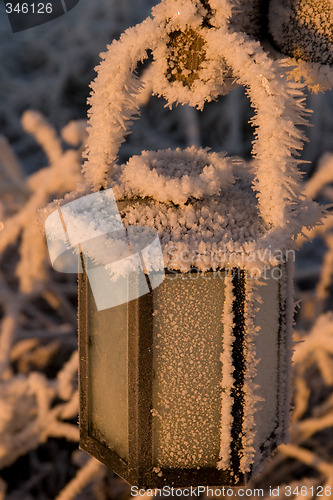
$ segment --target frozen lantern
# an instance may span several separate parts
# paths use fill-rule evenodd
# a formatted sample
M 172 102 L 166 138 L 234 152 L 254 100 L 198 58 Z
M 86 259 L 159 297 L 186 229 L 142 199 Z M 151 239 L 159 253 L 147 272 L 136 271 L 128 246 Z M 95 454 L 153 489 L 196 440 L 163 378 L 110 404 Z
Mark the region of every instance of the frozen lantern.
M 292 288 L 293 259 L 285 258 L 302 228 L 314 224 L 320 212 L 316 205 L 304 199 L 300 192 L 297 153 L 303 146 L 303 136 L 298 126 L 307 124 L 300 85 L 287 79 L 283 63 L 272 61 L 259 43 L 230 28 L 231 9 L 226 1 L 163 0 L 142 24 L 130 29 L 108 47 L 93 84 L 90 105 L 87 150 L 84 170 L 87 180 L 99 194 L 101 188 L 113 190 L 123 227 L 149 227 L 159 235 L 165 278 L 156 288 L 151 287 L 149 293 L 141 294 L 136 273 L 125 273 L 127 301 L 100 311 L 89 275 L 94 265 L 92 252 L 83 251 L 82 270 L 79 280 L 80 419 L 81 447 L 110 467 L 132 485 L 149 487 L 203 485 L 239 485 L 245 483 L 288 433 L 289 411 L 289 384 L 293 311 Z M 176 102 L 201 108 L 236 84 L 244 85 L 255 109 L 253 159 L 249 162 L 194 147 L 183 150 L 145 151 L 122 166 L 116 164 L 119 149 L 139 108 L 141 85 L 135 73 L 138 62 L 148 58 L 149 49 L 154 58 L 150 72 L 154 94 L 164 96 L 171 105 Z M 91 226 L 101 229 L 98 210 L 90 211 Z M 102 282 L 101 295 L 110 293 Z M 149 274 L 150 263 L 146 262 L 145 277 Z M 111 234 L 102 223 L 102 234 Z

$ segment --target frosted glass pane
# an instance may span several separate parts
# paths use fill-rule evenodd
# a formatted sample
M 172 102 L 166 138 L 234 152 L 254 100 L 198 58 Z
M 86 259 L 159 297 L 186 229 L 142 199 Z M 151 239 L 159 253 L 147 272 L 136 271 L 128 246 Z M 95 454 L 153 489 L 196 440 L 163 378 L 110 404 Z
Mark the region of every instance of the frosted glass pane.
M 153 398 L 153 435 L 154 465 L 167 468 L 190 468 L 196 466 L 216 466 L 220 449 L 221 381 L 222 368 L 220 358 L 222 350 L 224 285 L 223 279 L 214 274 L 206 275 L 190 275 L 167 276 L 163 284 L 154 291 L 154 361 Z
M 89 286 L 88 304 L 89 358 L 89 398 L 90 434 L 98 440 L 106 445 L 124 459 L 128 459 L 128 368 L 127 357 L 128 353 L 127 344 L 127 303 L 104 311 L 97 311 L 95 302 Z
M 266 285 L 259 288 L 259 293 L 263 302 L 260 306 L 255 318 L 255 325 L 262 327 L 255 341 L 257 355 L 257 359 L 261 358 L 257 368 L 257 376 L 254 381 L 260 386 L 255 393 L 264 398 L 263 402 L 259 403 L 255 417 L 257 433 L 254 446 L 257 451 L 267 441 L 277 425 L 278 387 L 278 359 L 279 355 L 278 342 L 279 320 L 280 313 L 279 300 L 279 281 L 271 278 L 263 281 Z

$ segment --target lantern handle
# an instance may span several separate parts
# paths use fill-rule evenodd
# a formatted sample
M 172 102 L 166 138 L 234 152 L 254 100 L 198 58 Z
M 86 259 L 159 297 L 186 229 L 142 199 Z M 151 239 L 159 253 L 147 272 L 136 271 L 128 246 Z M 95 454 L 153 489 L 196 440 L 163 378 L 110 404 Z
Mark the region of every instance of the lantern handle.
M 295 231 L 299 213 L 305 202 L 300 187 L 301 174 L 298 169 L 299 161 L 295 157 L 302 148 L 305 136 L 296 126 L 308 124 L 305 115 L 303 86 L 287 79 L 283 62 L 271 60 L 264 51 L 259 42 L 252 41 L 245 33 L 229 32 L 227 23 L 218 28 L 213 28 L 205 31 L 206 53 L 219 51 L 232 71 L 239 84 L 245 86 L 256 113 L 252 120 L 255 130 L 255 139 L 253 143 L 253 164 L 255 176 L 253 187 L 256 194 L 261 215 L 267 225 L 267 229 Z M 97 77 L 91 86 L 92 92 L 89 102 L 91 106 L 89 113 L 86 159 L 83 170 L 87 180 L 97 190 L 108 185 L 108 180 L 116 164 L 117 156 L 125 135 L 129 133 L 133 120 L 139 109 L 140 82 L 134 73 L 138 61 L 142 61 L 147 57 L 147 49 L 154 50 L 161 41 L 161 19 L 148 17 L 144 22 L 126 31 L 118 41 L 114 41 L 102 56 L 103 60 L 97 69 Z
M 88 114 L 88 136 L 84 155 L 86 160 L 83 166 L 83 172 L 89 185 L 90 183 L 95 191 L 107 187 L 110 176 L 115 168 L 119 150 L 129 132 L 134 119 L 139 113 L 139 96 L 141 89 L 141 84 L 134 72 L 137 66 L 138 61 L 143 61 L 148 57 L 147 50 L 152 46 L 153 34 L 158 28 L 158 23 L 149 16 L 143 23 L 128 29 L 121 35 L 120 39 L 112 42 L 107 48 L 107 52 L 101 54 L 102 61 L 97 68 L 97 77 L 91 84 L 92 91 L 88 100 L 90 107 Z

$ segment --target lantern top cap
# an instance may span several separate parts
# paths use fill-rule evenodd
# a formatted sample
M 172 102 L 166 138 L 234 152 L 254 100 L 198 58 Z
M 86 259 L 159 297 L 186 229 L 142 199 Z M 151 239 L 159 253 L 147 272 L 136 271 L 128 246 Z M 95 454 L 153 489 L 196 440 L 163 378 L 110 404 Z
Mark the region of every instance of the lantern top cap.
M 117 194 L 118 199 L 134 197 L 150 198 L 162 203 L 172 203 L 176 205 L 185 205 L 190 198 L 201 200 L 211 196 L 218 195 L 226 188 L 234 184 L 235 180 L 233 169 L 233 165 L 245 163 L 240 159 L 226 157 L 226 153 L 209 153 L 209 148 L 203 149 L 192 146 L 184 150 L 179 148 L 155 151 L 143 151 L 141 155 L 131 157 L 127 164 L 121 167 L 114 190 Z

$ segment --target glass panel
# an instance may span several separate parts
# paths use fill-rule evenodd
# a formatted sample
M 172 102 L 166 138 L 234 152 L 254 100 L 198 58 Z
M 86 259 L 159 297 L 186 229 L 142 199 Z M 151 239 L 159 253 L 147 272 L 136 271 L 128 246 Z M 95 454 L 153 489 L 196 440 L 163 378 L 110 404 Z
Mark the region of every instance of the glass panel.
M 124 459 L 128 460 L 128 364 L 127 359 L 128 355 L 127 344 L 127 303 L 101 311 L 97 311 L 95 301 L 89 285 L 88 300 L 89 361 L 89 403 L 90 435 L 105 445 Z
M 265 285 L 259 288 L 258 292 L 262 299 L 262 303 L 255 317 L 255 325 L 262 327 L 255 341 L 256 347 L 257 359 L 260 359 L 257 369 L 257 375 L 254 381 L 260 387 L 256 390 L 256 394 L 264 398 L 264 401 L 258 404 L 258 410 L 255 415 L 256 427 L 257 434 L 255 440 L 254 446 L 260 455 L 259 449 L 261 445 L 265 444 L 277 426 L 278 412 L 279 351 L 278 340 L 280 310 L 279 291 L 279 280 L 272 277 L 272 275 L 278 276 L 279 269 L 277 267 L 273 273 L 268 273 L 270 278 L 261 280 Z
M 153 439 L 154 465 L 167 468 L 184 468 L 216 466 L 219 456 L 220 445 L 221 383 L 222 368 L 220 358 L 222 350 L 224 287 L 223 275 L 209 273 L 205 275 L 200 274 L 192 275 L 167 275 L 164 282 L 154 292 L 154 355 L 153 404 Z

